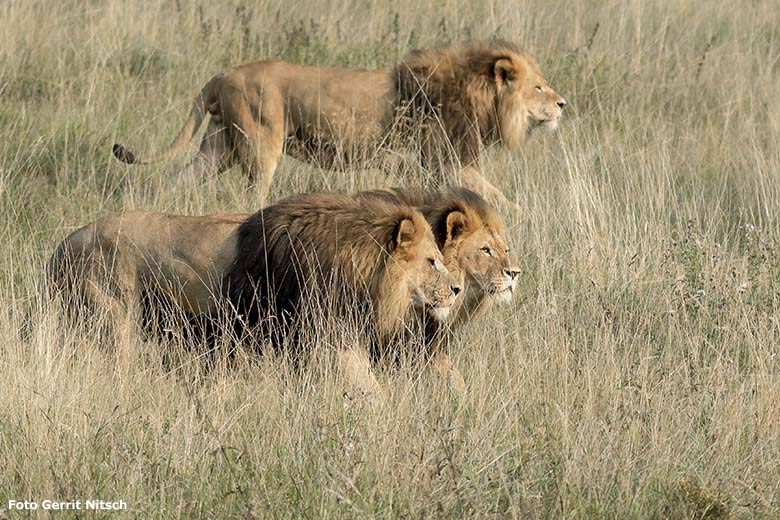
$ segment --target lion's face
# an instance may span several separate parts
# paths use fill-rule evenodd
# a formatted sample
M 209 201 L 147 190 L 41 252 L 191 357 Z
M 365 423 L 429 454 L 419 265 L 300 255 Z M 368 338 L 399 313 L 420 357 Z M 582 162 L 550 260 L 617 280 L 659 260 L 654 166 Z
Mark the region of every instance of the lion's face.
M 497 60 L 494 66 L 499 97 L 498 98 L 499 128 L 502 142 L 511 149 L 521 145 L 529 132 L 540 127 L 553 132 L 557 127 L 567 101 L 552 89 L 542 75 L 538 66 L 529 55 L 514 55 Z
M 458 257 L 461 267 L 466 275 L 466 282 L 470 289 L 476 289 L 491 297 L 496 302 L 502 304 L 510 302 L 516 288 L 518 278 L 521 271 L 518 265 L 509 255 L 509 249 L 504 238 L 483 228 L 465 237 L 461 245 Z
M 445 265 L 442 254 L 436 245 L 434 238 L 429 226 L 422 219 L 417 225 L 426 227 L 422 233 L 416 233 L 416 238 L 401 243 L 394 256 L 393 261 L 402 266 L 410 289 L 412 305 L 418 312 L 424 312 L 437 321 L 445 321 L 449 318 L 451 309 L 462 286 L 462 277 L 459 272 L 452 273 Z
M 503 228 L 497 215 L 492 216 L 489 226 L 474 217 L 468 218 L 463 213 L 456 211 L 449 214 L 447 218 L 448 237 L 443 248 L 447 265 L 457 265 L 462 273 L 467 294 L 477 298 L 487 294 L 495 303 L 504 304 L 510 302 L 513 296 L 521 270 L 517 263 L 510 255 Z
M 525 90 L 529 122 L 531 127 L 541 126 L 549 131 L 555 130 L 562 115 L 562 109 L 566 105 L 566 101 L 553 90 L 541 76 L 538 76 L 536 80 L 531 82 L 522 89 Z

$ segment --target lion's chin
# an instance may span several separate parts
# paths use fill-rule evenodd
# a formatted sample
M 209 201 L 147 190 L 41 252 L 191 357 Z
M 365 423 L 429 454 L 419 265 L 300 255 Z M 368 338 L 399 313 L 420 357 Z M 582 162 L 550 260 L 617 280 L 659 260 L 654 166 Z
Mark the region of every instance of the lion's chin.
M 435 321 L 442 322 L 447 321 L 450 315 L 451 306 L 441 307 L 428 307 L 428 313 Z
M 538 129 L 541 129 L 546 132 L 551 133 L 557 130 L 559 123 L 559 119 L 558 118 L 554 119 L 533 119 L 529 125 L 529 132 L 532 132 Z
M 495 289 L 489 293 L 491 297 L 494 302 L 500 305 L 504 305 L 510 303 L 512 299 L 514 291 L 512 285 L 503 289 Z

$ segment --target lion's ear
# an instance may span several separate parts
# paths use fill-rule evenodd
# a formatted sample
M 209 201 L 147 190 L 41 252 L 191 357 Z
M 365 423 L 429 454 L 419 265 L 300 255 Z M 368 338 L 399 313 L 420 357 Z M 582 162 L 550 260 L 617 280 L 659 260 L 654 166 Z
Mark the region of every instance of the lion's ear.
M 466 231 L 467 225 L 467 220 L 465 215 L 459 211 L 452 211 L 447 216 L 446 222 L 447 230 L 447 240 L 452 240 L 460 236 L 464 232 Z
M 508 82 L 516 79 L 517 71 L 511 59 L 505 58 L 499 58 L 494 62 L 493 69 L 494 79 L 499 86 L 502 86 Z
M 412 220 L 408 218 L 404 218 L 399 224 L 396 229 L 394 246 L 401 247 L 409 244 L 414 240 L 415 232 L 415 226 Z

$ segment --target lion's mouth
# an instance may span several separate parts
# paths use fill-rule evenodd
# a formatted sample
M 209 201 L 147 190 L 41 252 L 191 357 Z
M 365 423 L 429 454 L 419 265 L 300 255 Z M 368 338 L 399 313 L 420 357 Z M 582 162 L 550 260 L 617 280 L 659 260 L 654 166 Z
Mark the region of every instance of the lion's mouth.
M 558 127 L 560 119 L 559 117 L 540 116 L 531 118 L 531 123 L 529 126 L 529 131 L 534 129 L 541 128 L 549 132 L 555 131 Z
M 436 321 L 442 322 L 447 320 L 451 313 L 451 309 L 452 305 L 451 300 L 441 300 L 437 298 L 429 298 L 422 294 L 415 294 L 413 297 L 413 307 L 418 311 L 423 311 Z
M 514 285 L 510 285 L 502 288 L 493 287 L 488 293 L 491 298 L 498 304 L 504 304 L 509 303 L 512 299 L 514 292 Z
M 554 111 L 543 110 L 536 112 L 529 112 L 529 117 L 531 125 L 536 126 L 540 126 L 557 125 L 563 112 L 552 110 Z
M 435 321 L 442 322 L 446 321 L 450 317 L 451 306 L 447 305 L 448 306 L 429 306 L 427 310 L 428 313 Z
M 541 121 L 540 126 L 544 127 L 543 128 L 549 132 L 551 132 L 555 131 L 558 127 L 559 123 L 559 119 L 557 118 L 553 118 L 555 119 L 549 119 Z

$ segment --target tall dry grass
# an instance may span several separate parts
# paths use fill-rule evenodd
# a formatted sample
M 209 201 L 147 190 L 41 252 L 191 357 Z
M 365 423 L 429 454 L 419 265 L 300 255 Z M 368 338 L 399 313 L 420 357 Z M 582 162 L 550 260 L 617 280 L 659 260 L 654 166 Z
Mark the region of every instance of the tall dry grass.
M 2 229 L 0 347 L 0 499 L 124 499 L 137 517 L 466 517 L 669 518 L 776 517 L 780 512 L 780 317 L 777 310 L 780 293 L 780 7 L 776 2 L 527 0 L 514 2 L 350 2 L 346 0 L 242 3 L 7 0 L 0 4 L 0 219 Z M 205 370 L 197 355 L 130 336 L 113 352 L 92 335 L 66 332 L 51 309 L 36 311 L 29 342 L 18 338 L 24 312 L 33 302 L 45 257 L 69 231 L 107 211 L 142 207 L 187 214 L 256 210 L 238 170 L 204 182 L 198 190 L 174 191 L 170 175 L 187 159 L 154 168 L 126 168 L 109 158 L 115 140 L 143 150 L 166 144 L 182 122 L 191 98 L 205 80 L 229 64 L 264 57 L 359 67 L 385 67 L 413 47 L 495 36 L 512 39 L 535 53 L 552 85 L 570 101 L 559 133 L 534 137 L 519 155 L 492 154 L 485 172 L 522 210 L 505 214 L 512 244 L 526 269 L 516 303 L 488 315 L 456 338 L 452 353 L 468 384 L 468 396 L 454 400 L 436 379 L 411 371 L 379 372 L 386 400 L 378 402 L 348 396 L 327 360 L 298 373 L 278 359 L 242 357 L 236 366 Z M 328 173 L 285 158 L 274 181 L 273 197 L 304 190 L 376 188 L 398 182 L 375 169 Z M 326 334 L 319 340 L 325 348 L 349 339 Z

